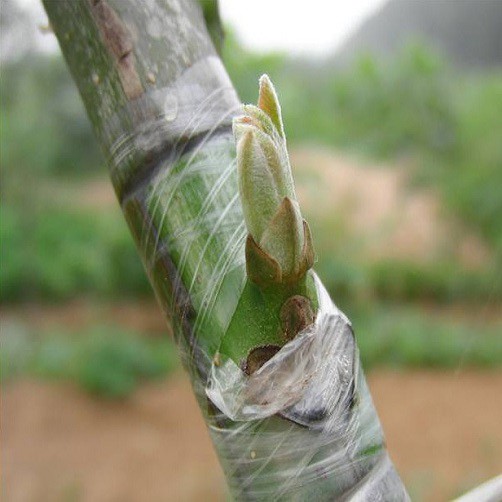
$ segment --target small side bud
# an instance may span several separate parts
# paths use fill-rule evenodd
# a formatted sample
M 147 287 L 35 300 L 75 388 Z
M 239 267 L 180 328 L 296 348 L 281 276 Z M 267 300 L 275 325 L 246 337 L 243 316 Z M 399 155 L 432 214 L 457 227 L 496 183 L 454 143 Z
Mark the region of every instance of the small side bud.
M 280 317 L 282 333 L 286 341 L 289 341 L 296 337 L 296 335 L 306 328 L 314 323 L 315 317 L 310 300 L 304 296 L 298 295 L 294 295 L 287 300 L 280 309 Z
M 270 359 L 279 352 L 281 347 L 277 345 L 263 345 L 255 348 L 251 350 L 246 359 L 243 370 L 249 376 L 256 372 L 259 369 Z
M 306 220 L 303 220 L 304 238 L 304 246 L 302 252 L 302 257 L 304 261 L 304 266 L 306 270 L 312 268 L 314 263 L 315 258 L 315 254 L 312 239 L 310 228 Z

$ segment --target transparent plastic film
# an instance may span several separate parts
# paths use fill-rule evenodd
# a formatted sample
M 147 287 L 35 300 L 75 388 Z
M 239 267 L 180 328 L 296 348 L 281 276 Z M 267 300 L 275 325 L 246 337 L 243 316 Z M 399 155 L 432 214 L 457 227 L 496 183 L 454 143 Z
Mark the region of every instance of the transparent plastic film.
M 325 428 L 332 415 L 329 410 L 351 406 L 357 375 L 359 371 L 356 345 L 349 320 L 332 303 L 320 280 L 316 278 L 317 287 L 321 301 L 319 310 L 315 323 L 299 334 L 253 374 L 248 377 L 232 359 L 213 361 L 206 391 L 209 398 L 225 415 L 235 421 L 262 419 L 278 413 L 294 418 L 310 426 Z
M 124 120 L 109 122 L 114 181 L 123 209 L 159 301 L 171 323 L 179 350 L 235 500 L 264 501 L 346 500 L 405 501 L 409 498 L 387 454 L 380 424 L 367 387 L 350 321 L 333 303 L 318 277 L 305 266 L 314 258 L 304 251 L 311 240 L 306 223 L 301 219 L 291 186 L 278 180 L 277 186 L 287 192 L 284 200 L 280 198 L 277 214 L 301 233 L 302 242 L 292 239 L 302 268 L 290 266 L 285 258 L 282 271 L 295 288 L 261 289 L 250 280 L 247 257 L 262 245 L 273 251 L 278 247 L 268 229 L 260 243 L 251 238 L 247 227 L 239 187 L 235 140 L 231 121 L 243 111 L 223 67 L 217 58 L 206 58 L 184 72 L 176 83 L 145 95 L 120 113 L 131 118 L 130 130 L 116 135 L 116 125 Z M 277 329 L 280 306 L 292 295 L 312 297 L 312 322 L 286 340 Z M 263 343 L 272 339 L 276 352 L 254 372 L 243 364 L 248 350 Z M 279 110 L 271 110 L 272 123 L 265 117 L 264 128 L 277 123 L 275 141 L 282 141 L 283 134 Z M 277 156 L 277 162 L 287 162 L 286 150 Z
M 236 500 L 409 500 L 388 456 L 378 418 L 361 369 L 357 347 L 349 320 L 333 303 L 320 280 L 315 278 L 320 301 L 315 323 L 286 345 L 257 371 L 249 377 L 230 359 L 213 363 L 205 392 L 217 409 L 210 418 L 209 428 L 223 464 L 235 473 L 230 482 Z

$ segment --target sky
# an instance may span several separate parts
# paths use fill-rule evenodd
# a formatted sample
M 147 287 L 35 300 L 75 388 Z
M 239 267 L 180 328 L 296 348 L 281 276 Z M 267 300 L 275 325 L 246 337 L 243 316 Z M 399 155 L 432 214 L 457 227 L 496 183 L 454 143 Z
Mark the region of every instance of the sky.
M 312 55 L 323 56 L 333 51 L 371 14 L 383 4 L 386 0 L 220 0 L 220 13 L 224 23 L 233 27 L 239 39 L 246 47 L 259 51 L 282 51 L 294 55 Z M 47 19 L 40 0 L 16 0 L 31 11 L 36 24 L 43 26 L 47 24 Z M 50 53 L 58 49 L 54 35 L 37 33 L 37 44 Z
M 233 26 L 241 42 L 249 48 L 261 51 L 283 51 L 296 55 L 325 55 L 340 46 L 346 39 L 367 17 L 384 4 L 386 0 L 220 0 L 220 13 L 223 21 Z

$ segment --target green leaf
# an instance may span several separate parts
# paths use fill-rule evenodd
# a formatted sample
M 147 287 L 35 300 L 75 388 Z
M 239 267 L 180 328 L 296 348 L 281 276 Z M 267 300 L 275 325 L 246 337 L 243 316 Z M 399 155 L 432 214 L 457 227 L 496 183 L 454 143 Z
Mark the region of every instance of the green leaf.
M 304 237 L 303 222 L 297 202 L 285 197 L 276 213 L 264 233 L 260 242 L 261 247 L 271 255 L 280 264 L 283 279 L 293 276 L 298 276 L 302 259 L 302 253 L 304 245 Z
M 258 105 L 272 120 L 282 138 L 285 138 L 280 106 L 275 89 L 267 74 L 263 74 L 259 81 L 259 94 Z
M 276 211 L 281 199 L 265 153 L 256 137 L 256 127 L 241 125 L 248 128 L 243 134 L 237 145 L 237 162 L 239 177 L 239 187 L 244 215 L 248 231 L 258 242 Z

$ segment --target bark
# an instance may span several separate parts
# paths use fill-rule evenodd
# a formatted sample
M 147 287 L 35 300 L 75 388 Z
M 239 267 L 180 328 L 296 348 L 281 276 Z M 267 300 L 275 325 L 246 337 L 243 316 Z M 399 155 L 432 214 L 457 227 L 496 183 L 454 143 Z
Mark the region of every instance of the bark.
M 201 339 L 204 351 L 195 343 L 192 322 L 202 303 L 211 299 L 201 297 L 214 279 L 212 271 L 222 256 L 228 256 L 228 231 L 235 222 L 242 222 L 238 201 L 235 174 L 230 171 L 235 159 L 231 126 L 232 116 L 238 111 L 239 101 L 209 37 L 201 10 L 196 2 L 112 0 L 75 0 L 68 2 L 45 0 L 44 4 L 70 70 L 77 85 L 108 165 L 114 188 L 158 298 L 169 319 L 180 327 L 190 351 L 198 353 L 197 364 L 202 372 L 208 370 L 202 359 L 217 340 Z M 212 325 L 205 332 L 213 334 L 219 330 L 214 325 L 225 321 L 208 315 L 203 325 Z M 188 250 L 183 236 L 176 237 L 182 229 L 193 232 Z M 226 212 L 227 218 L 216 227 L 210 217 Z M 180 174 L 188 158 L 190 165 L 190 177 Z M 231 309 L 218 299 L 216 308 Z M 232 231 L 233 242 L 244 234 Z

